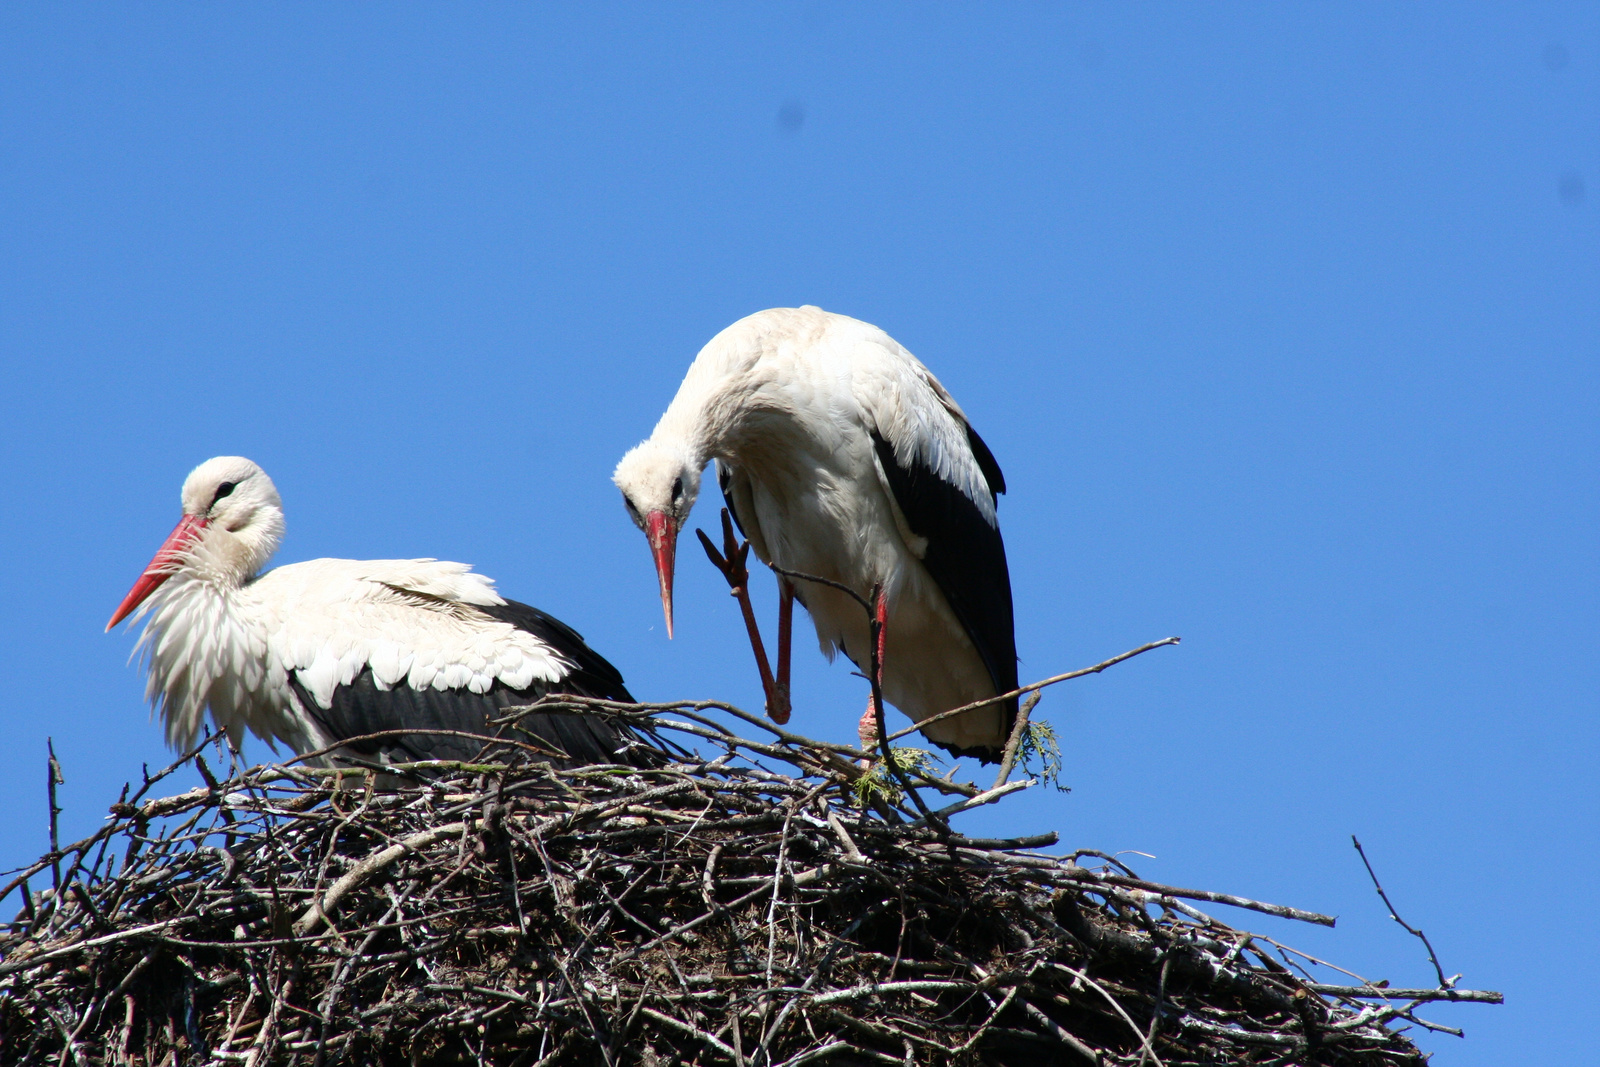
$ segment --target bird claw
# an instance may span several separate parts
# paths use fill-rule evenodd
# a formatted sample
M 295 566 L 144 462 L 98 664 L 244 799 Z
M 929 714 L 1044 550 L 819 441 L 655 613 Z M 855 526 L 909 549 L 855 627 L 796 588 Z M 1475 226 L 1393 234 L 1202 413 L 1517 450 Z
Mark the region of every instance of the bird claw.
M 713 564 L 726 578 L 729 574 L 729 566 L 727 560 L 717 552 L 716 547 L 702 529 L 697 528 L 696 533 L 708 557 Z
M 728 509 L 724 508 L 721 514 L 723 533 L 723 550 L 720 554 L 708 535 L 701 529 L 697 528 L 696 533 L 709 559 L 729 583 L 733 596 L 738 597 L 748 589 L 749 574 L 746 562 L 750 546 L 748 540 L 742 542 L 736 537 Z

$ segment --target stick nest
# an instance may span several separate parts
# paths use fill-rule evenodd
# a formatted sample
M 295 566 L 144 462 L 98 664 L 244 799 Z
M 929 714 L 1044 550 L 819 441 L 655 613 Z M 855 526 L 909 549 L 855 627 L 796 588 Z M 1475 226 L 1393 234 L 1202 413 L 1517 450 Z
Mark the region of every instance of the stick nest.
M 63 1064 L 734 1064 L 755 1067 L 783 1064 L 1422 1064 L 1425 1058 L 1398 1029 L 1425 1000 L 1494 998 L 1458 990 L 1391 990 L 1352 977 L 1318 982 L 1311 958 L 1211 918 L 1184 901 L 1213 901 L 1329 924 L 1312 913 L 1144 882 L 1112 858 L 1089 852 L 1047 857 L 1055 835 L 1005 841 L 971 839 L 948 829 L 948 813 L 994 794 L 921 777 L 920 782 L 963 797 L 930 820 L 893 793 L 857 808 L 850 751 L 767 727 L 779 740 L 760 744 L 728 732 L 703 704 L 604 709 L 651 720 L 656 731 L 686 733 L 707 756 L 681 750 L 657 766 L 562 769 L 534 761 L 413 765 L 395 770 L 267 765 L 215 776 L 199 749 L 123 796 L 98 834 L 50 853 L 11 880 L 25 907 L 0 938 L 0 1061 Z M 163 798 L 158 786 L 191 767 L 206 785 Z

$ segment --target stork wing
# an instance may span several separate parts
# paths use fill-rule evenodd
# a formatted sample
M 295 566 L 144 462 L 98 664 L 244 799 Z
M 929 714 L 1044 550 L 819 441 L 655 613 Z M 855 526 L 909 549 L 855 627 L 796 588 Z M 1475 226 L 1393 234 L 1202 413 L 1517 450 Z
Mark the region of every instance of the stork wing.
M 501 731 L 489 723 L 510 708 L 530 704 L 545 694 L 545 686 L 516 691 L 497 683 L 487 693 L 475 693 L 465 688 L 416 690 L 406 685 L 380 690 L 368 667 L 347 685 L 336 686 L 329 709 L 322 708 L 294 675 L 290 685 L 309 714 L 332 738 L 360 738 L 344 748 L 384 763 L 424 760 L 471 760 L 496 747 L 489 739 Z M 519 740 L 533 744 L 534 752 L 566 765 L 618 762 L 631 732 L 600 715 L 550 711 L 529 713 L 518 721 Z
M 318 561 L 275 570 L 261 580 L 305 568 L 305 573 L 284 575 L 275 585 L 301 610 L 284 611 L 271 641 L 303 712 L 333 741 L 395 731 L 441 731 L 394 735 L 353 742 L 348 749 L 389 763 L 422 759 L 472 759 L 485 747 L 477 738 L 494 733 L 489 723 L 507 708 L 528 704 L 551 691 L 632 702 L 619 671 L 585 644 L 578 633 L 536 608 L 498 598 L 489 582 L 460 565 L 421 561 Z M 634 733 L 602 715 L 548 712 L 529 715 L 519 724 L 523 734 L 562 763 L 614 762 Z
M 902 463 L 887 440 L 874 431 L 873 442 L 887 482 L 912 532 L 928 540 L 922 561 L 977 650 L 998 693 L 1008 692 L 1018 685 L 1012 598 L 1003 540 L 997 524 L 992 525 L 967 494 L 939 476 L 921 460 Z M 1014 698 L 1005 705 L 1006 734 L 1018 708 Z
M 873 445 L 885 479 L 912 532 L 928 541 L 922 560 L 984 662 L 997 694 L 1016 689 L 1018 677 L 1011 589 L 1004 546 L 995 511 L 997 494 L 1005 492 L 1004 477 L 992 454 L 953 399 L 927 369 L 896 344 L 899 367 L 889 394 L 895 401 L 892 413 L 874 409 Z M 1003 706 L 1007 735 L 1018 708 L 1015 698 Z

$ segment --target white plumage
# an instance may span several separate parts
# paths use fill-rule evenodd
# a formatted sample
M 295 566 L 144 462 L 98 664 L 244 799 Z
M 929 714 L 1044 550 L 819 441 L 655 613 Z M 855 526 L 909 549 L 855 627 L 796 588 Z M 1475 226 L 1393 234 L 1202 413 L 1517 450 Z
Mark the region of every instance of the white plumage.
M 185 749 L 197 740 L 206 712 L 237 746 L 246 730 L 304 753 L 338 744 L 359 734 L 416 727 L 484 733 L 488 717 L 499 707 L 528 703 L 550 690 L 630 700 L 619 674 L 569 629 L 543 613 L 500 597 L 492 581 L 462 564 L 429 559 L 368 561 L 320 559 L 259 572 L 281 542 L 284 526 L 280 499 L 269 477 L 254 463 L 239 457 L 218 457 L 199 466 L 185 482 L 182 498 L 184 517 L 106 629 L 136 610 L 148 619 L 139 643 L 148 667 L 147 696 L 161 711 L 170 745 Z M 546 742 L 558 745 L 575 760 L 607 759 L 623 739 L 608 721 L 566 715 Z M 359 747 L 361 754 L 397 760 L 477 750 L 476 742 L 423 734 Z
M 650 437 L 623 457 L 614 476 L 632 516 L 653 543 L 670 633 L 672 571 L 676 537 L 697 497 L 703 466 L 714 459 L 729 506 L 760 559 L 783 569 L 808 573 L 843 583 L 865 597 L 881 582 L 887 595 L 888 619 L 883 684 L 886 699 L 917 720 L 1016 688 L 1016 667 L 1009 579 L 994 504 L 1005 486 L 998 467 L 961 409 L 930 371 L 882 330 L 864 322 L 811 307 L 766 310 L 732 324 L 702 349 Z M 823 653 L 843 651 L 862 668 L 868 663 L 869 622 L 859 605 L 838 590 L 800 581 L 793 590 L 812 616 Z M 1004 742 L 1017 706 L 1013 700 L 930 725 L 926 736 L 954 751 L 993 759 Z

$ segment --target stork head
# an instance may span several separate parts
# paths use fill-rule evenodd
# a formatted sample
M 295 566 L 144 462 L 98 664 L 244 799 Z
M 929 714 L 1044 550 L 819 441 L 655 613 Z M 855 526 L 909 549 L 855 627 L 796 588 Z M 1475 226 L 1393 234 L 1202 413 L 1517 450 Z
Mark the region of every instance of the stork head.
M 198 466 L 186 479 L 180 496 L 184 515 L 106 625 L 108 631 L 130 614 L 174 574 L 188 572 L 222 586 L 237 587 L 264 566 L 282 540 L 284 524 L 280 498 L 270 478 L 253 461 L 240 457 L 216 457 Z
M 677 537 L 698 495 L 704 461 L 698 461 L 685 450 L 652 437 L 628 452 L 618 464 L 612 479 L 621 491 L 630 517 L 648 538 L 656 567 L 669 640 L 673 632 L 672 590 Z

